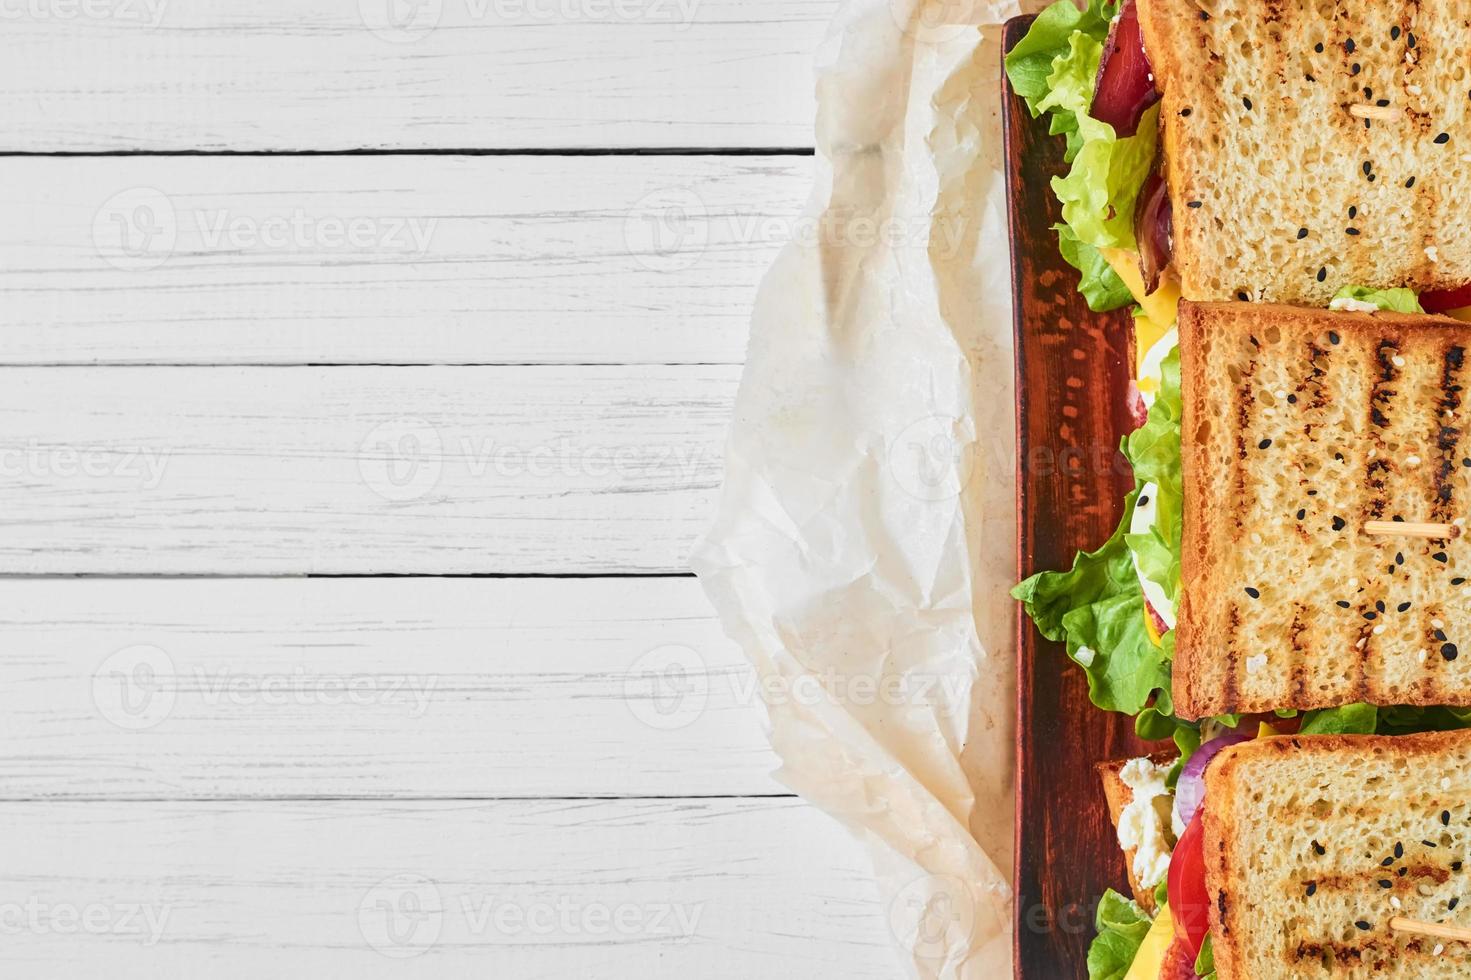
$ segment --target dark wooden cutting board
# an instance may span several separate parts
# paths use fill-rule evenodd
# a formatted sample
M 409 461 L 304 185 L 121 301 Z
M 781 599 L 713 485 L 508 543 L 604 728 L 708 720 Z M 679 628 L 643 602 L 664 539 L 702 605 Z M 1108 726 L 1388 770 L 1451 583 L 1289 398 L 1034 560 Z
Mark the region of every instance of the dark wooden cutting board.
M 1023 578 L 1039 570 L 1069 568 L 1076 551 L 1099 547 L 1116 528 L 1133 477 L 1117 446 L 1129 427 L 1125 395 L 1130 376 L 1131 319 L 1127 309 L 1104 314 L 1091 312 L 1077 289 L 1078 274 L 1061 259 L 1052 226 L 1060 220 L 1060 206 L 1049 187 L 1050 177 L 1065 172 L 1062 137 L 1048 136 L 1046 119 L 1034 120 L 1003 78 L 1003 116 L 1015 324 L 1017 443 L 1018 569 Z M 1019 607 L 1016 851 L 1016 977 L 1032 980 L 1086 977 L 1086 951 L 1093 935 L 1093 911 L 1105 888 L 1128 892 L 1125 871 L 1094 765 L 1100 761 L 1143 754 L 1146 746 L 1134 737 L 1131 719 L 1092 707 L 1083 672 L 1069 661 L 1061 645 L 1043 640 Z M 1032 17 L 1009 20 L 1003 40 L 1007 51 L 1025 34 Z

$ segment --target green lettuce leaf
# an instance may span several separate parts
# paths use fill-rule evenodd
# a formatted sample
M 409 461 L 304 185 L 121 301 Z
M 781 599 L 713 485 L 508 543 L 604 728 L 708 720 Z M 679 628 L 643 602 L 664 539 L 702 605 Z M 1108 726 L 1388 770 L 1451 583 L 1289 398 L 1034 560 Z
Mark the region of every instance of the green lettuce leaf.
M 1078 555 L 1070 572 L 1039 572 L 1016 587 L 1011 594 L 1022 602 L 1044 636 L 1065 643 L 1068 655 L 1085 669 L 1092 703 L 1103 709 L 1134 715 L 1142 711 L 1158 693 L 1168 699 L 1170 664 L 1163 649 L 1151 642 L 1146 630 L 1144 597 L 1123 535 L 1132 515 L 1136 491 L 1127 498 L 1123 520 L 1113 536 L 1099 550 Z
M 1063 258 L 1081 273 L 1079 288 L 1092 311 L 1101 312 L 1117 309 L 1134 301 L 1132 293 L 1097 249 L 1080 241 L 1070 227 L 1064 224 L 1054 226 L 1059 236 L 1059 248 Z
M 1048 78 L 1053 74 L 1055 59 L 1068 55 L 1071 38 L 1075 32 L 1079 32 L 1101 44 L 1106 38 L 1117 5 L 1091 0 L 1085 9 L 1080 9 L 1070 0 L 1059 0 L 1040 12 L 1026 35 L 1013 48 L 1005 60 L 1005 69 L 1012 87 L 1026 102 L 1034 119 L 1044 111 L 1037 104 L 1049 94 Z
M 1213 945 L 1211 937 L 1208 932 L 1203 941 L 1201 949 L 1193 968 L 1200 980 L 1214 980 L 1216 974 L 1213 953 Z
M 1378 724 L 1378 708 L 1368 704 L 1351 704 L 1340 707 L 1306 712 L 1300 730 L 1300 734 L 1370 734 L 1375 732 Z
M 1098 934 L 1090 946 L 1087 958 L 1089 980 L 1122 980 L 1126 975 L 1152 925 L 1148 916 L 1135 902 L 1110 889 L 1106 891 L 1099 905 L 1095 919 Z
M 1410 314 L 1421 314 L 1425 313 L 1414 290 L 1406 288 L 1394 288 L 1382 290 L 1376 290 L 1369 287 L 1350 285 L 1342 288 L 1334 295 L 1333 300 L 1346 299 L 1373 304 L 1381 310 Z
M 1161 383 L 1145 425 L 1125 438 L 1122 451 L 1132 464 L 1138 485 L 1155 483 L 1154 500 L 1156 508 L 1154 522 L 1147 532 L 1126 535 L 1126 543 L 1137 559 L 1140 573 L 1161 588 L 1172 603 L 1178 604 L 1180 585 L 1180 564 L 1183 518 L 1183 482 L 1181 470 L 1181 429 L 1182 407 L 1179 354 L 1176 348 L 1161 363 Z
M 1155 160 L 1159 106 L 1155 105 L 1145 112 L 1133 137 L 1117 138 L 1111 126 L 1086 116 L 1079 117 L 1079 134 L 1084 141 L 1066 177 L 1053 178 L 1052 187 L 1062 204 L 1062 217 L 1082 242 L 1098 248 L 1136 248 L 1133 226 L 1135 202 Z

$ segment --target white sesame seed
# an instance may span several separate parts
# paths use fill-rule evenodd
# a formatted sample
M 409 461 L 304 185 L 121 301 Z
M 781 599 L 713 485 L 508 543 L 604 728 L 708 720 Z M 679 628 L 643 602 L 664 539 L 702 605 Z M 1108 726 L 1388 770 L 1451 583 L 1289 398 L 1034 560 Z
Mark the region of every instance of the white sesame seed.
M 1393 364 L 1397 367 L 1404 367 L 1406 362 L 1402 356 L 1398 355 L 1394 355 L 1391 359 Z
M 1428 655 L 1428 650 L 1422 649 L 1419 653 L 1418 658 L 1421 663 L 1426 662 Z
M 1443 777 L 1440 781 L 1440 785 L 1441 789 L 1446 790 L 1450 789 L 1451 784 L 1451 780 L 1447 777 Z
M 1403 906 L 1401 900 L 1395 896 L 1391 896 L 1390 903 L 1393 908 L 1397 910 L 1401 910 Z
M 1379 635 L 1383 633 L 1386 628 L 1384 624 L 1379 624 L 1374 627 L 1372 631 L 1374 635 Z
M 1251 537 L 1252 543 L 1256 545 L 1261 545 L 1263 541 L 1262 535 L 1258 532 L 1252 532 Z
M 1422 461 L 1418 455 L 1412 454 L 1406 457 L 1406 462 L 1412 466 L 1418 466 Z
M 1424 252 L 1428 259 L 1433 263 L 1439 263 L 1438 250 L 1436 246 L 1426 246 Z
M 1407 91 L 1413 95 L 1418 95 L 1422 94 L 1422 88 L 1416 84 L 1407 85 Z M 1406 59 L 1408 63 L 1411 59 L 1407 54 Z
M 1348 583 L 1349 588 L 1353 589 L 1357 588 L 1359 584 L 1359 580 L 1355 577 L 1350 579 Z
M 1282 400 L 1285 400 L 1287 396 L 1286 390 L 1280 390 L 1275 393 L 1275 397 Z
M 1361 638 L 1356 642 L 1355 647 L 1357 649 L 1363 649 L 1366 643 L 1366 638 Z
M 1437 618 L 1438 619 L 1432 619 L 1432 625 L 1434 629 L 1444 629 L 1444 622 Z
M 1433 950 L 1433 955 L 1439 956 L 1443 953 L 1445 948 L 1444 944 L 1437 943 Z

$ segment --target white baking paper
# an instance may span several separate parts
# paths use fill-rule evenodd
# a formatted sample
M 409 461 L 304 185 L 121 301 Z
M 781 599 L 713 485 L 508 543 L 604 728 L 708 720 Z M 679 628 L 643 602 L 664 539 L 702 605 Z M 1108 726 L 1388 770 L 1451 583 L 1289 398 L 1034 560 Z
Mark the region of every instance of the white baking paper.
M 848 0 L 818 57 L 817 183 L 807 211 L 821 232 L 786 246 L 760 289 L 728 450 L 725 484 L 716 521 L 693 561 L 727 630 L 745 649 L 763 682 L 771 736 L 786 784 L 842 821 L 867 843 L 902 960 L 913 977 L 995 980 L 1010 975 L 1014 712 L 1013 605 L 1006 592 L 1014 582 L 1014 411 L 1009 280 L 999 119 L 1000 25 L 1024 5 L 996 0 Z

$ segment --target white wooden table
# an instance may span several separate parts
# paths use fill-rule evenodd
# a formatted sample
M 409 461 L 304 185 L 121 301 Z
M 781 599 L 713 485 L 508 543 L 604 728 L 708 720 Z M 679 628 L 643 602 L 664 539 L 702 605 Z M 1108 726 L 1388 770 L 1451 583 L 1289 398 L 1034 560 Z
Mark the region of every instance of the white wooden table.
M 687 553 L 711 511 L 756 281 L 790 230 L 810 181 L 813 53 L 838 0 L 41 0 L 4 9 L 6 122 L 0 135 L 0 514 L 0 975 L 38 977 L 894 978 L 887 925 L 858 844 L 775 782 L 749 672 L 687 572 Z

